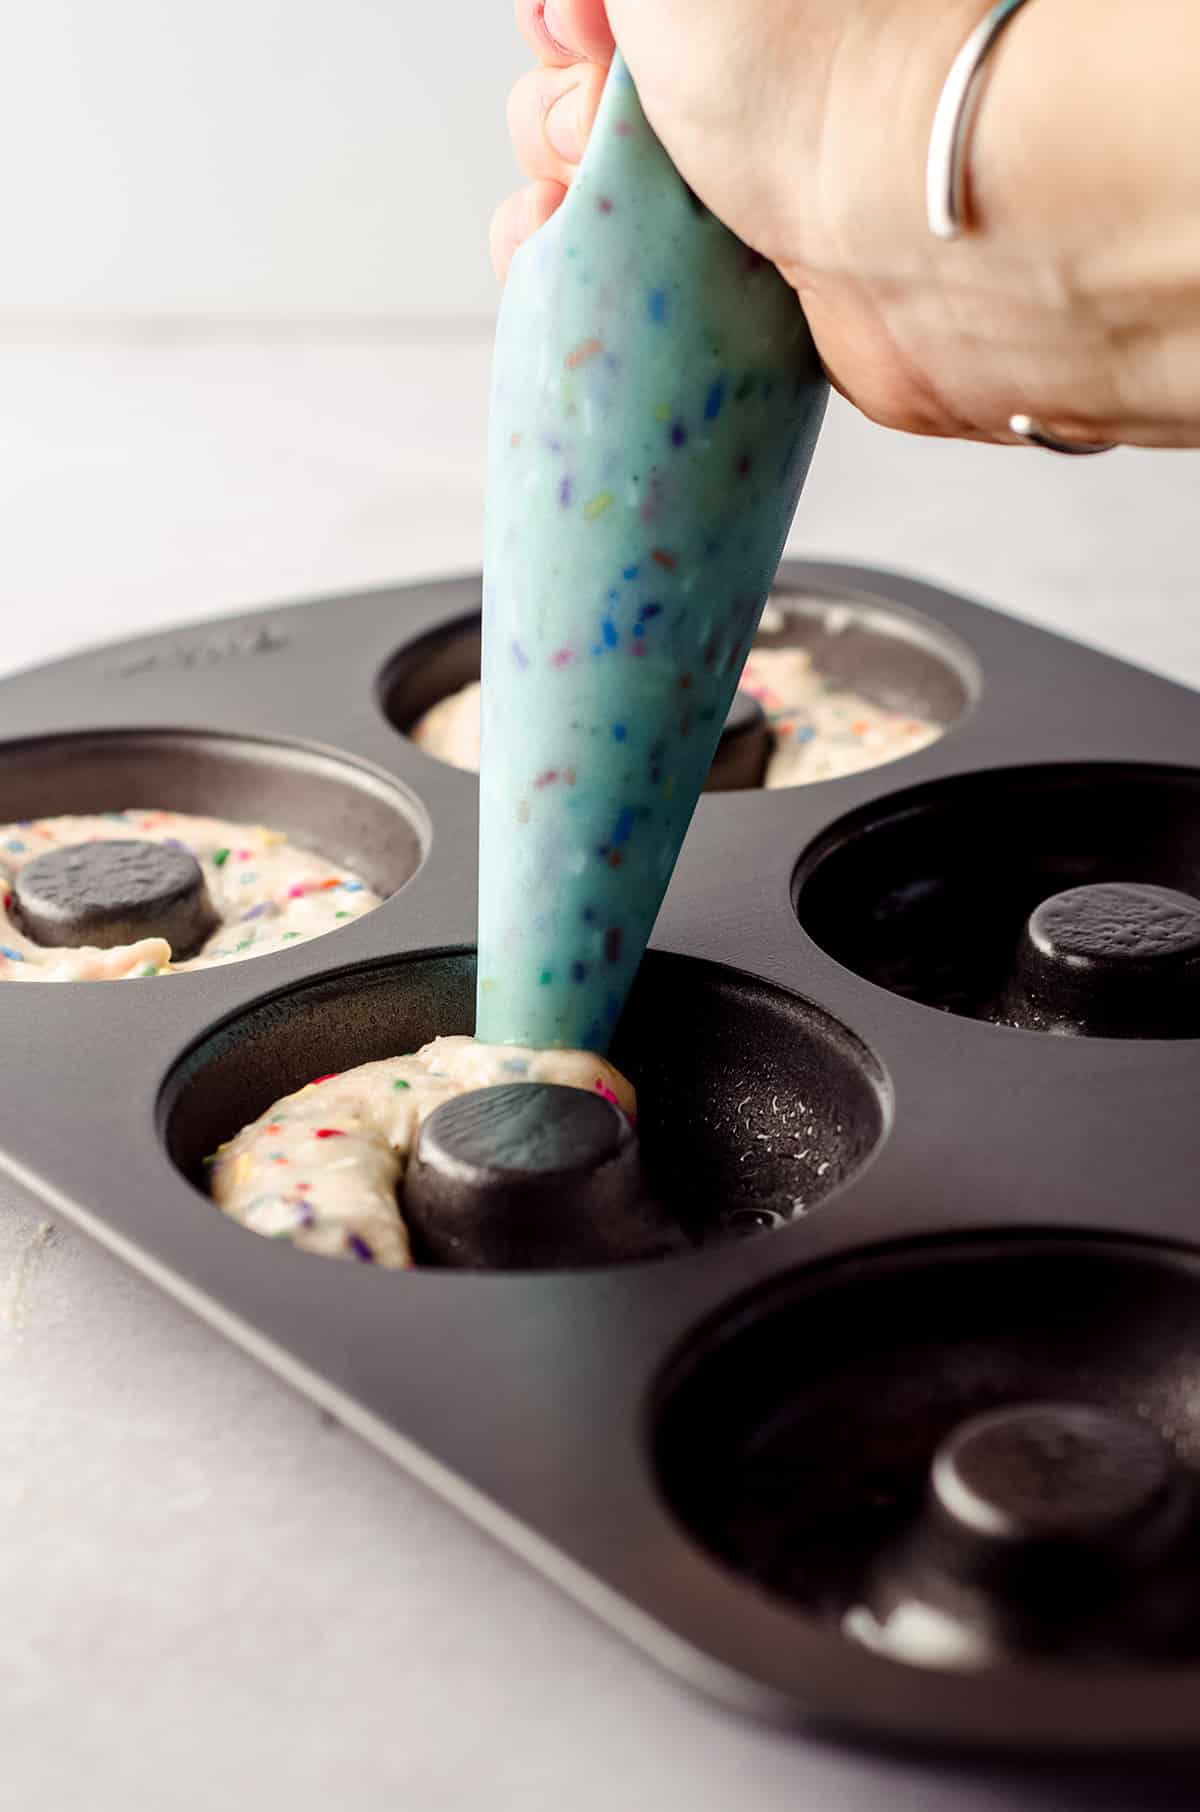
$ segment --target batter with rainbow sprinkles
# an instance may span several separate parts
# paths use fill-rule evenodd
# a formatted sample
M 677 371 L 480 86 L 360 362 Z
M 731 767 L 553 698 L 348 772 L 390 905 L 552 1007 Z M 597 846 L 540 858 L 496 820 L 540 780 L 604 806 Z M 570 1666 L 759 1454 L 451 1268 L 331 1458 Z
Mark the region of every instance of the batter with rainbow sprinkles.
M 443 1038 L 417 1054 L 323 1079 L 272 1107 L 215 1156 L 211 1191 L 224 1211 L 257 1231 L 333 1255 L 398 1267 L 409 1262 L 403 1223 L 402 1175 L 422 1118 L 451 1094 L 500 1080 L 556 1081 L 598 1090 L 632 1112 L 633 1091 L 603 1060 L 683 841 L 772 582 L 828 395 L 797 300 L 774 269 L 752 255 L 694 200 L 649 128 L 621 59 L 615 61 L 589 150 L 565 205 L 514 261 L 497 336 L 491 421 L 482 686 L 481 844 L 477 1042 Z
M 65 815 L 0 825 L 0 982 L 61 982 L 140 979 L 237 962 L 278 951 L 349 924 L 383 902 L 358 875 L 331 863 L 272 828 L 156 809 L 131 808 L 84 816 Z M 26 934 L 18 918 L 12 884 L 24 868 L 52 851 L 134 840 L 186 850 L 198 862 L 215 927 L 195 952 L 179 953 L 160 935 L 101 949 L 85 943 L 48 947 Z
M 589 147 L 563 206 L 514 258 L 499 324 L 492 403 L 483 646 L 478 1034 L 487 1041 L 606 1050 L 662 901 L 773 580 L 828 395 L 795 293 L 694 200 L 649 127 L 621 58 L 614 61 Z

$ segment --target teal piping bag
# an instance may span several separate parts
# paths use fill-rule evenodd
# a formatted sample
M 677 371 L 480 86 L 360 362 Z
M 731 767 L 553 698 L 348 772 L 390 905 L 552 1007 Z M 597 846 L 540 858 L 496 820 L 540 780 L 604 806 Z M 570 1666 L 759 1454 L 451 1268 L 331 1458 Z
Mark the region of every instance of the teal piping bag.
M 621 57 L 614 61 L 589 147 L 561 209 L 515 256 L 497 332 L 491 411 L 485 565 L 477 1036 L 491 1043 L 607 1049 L 681 849 L 788 534 L 829 393 L 795 292 L 696 201 L 649 126 Z

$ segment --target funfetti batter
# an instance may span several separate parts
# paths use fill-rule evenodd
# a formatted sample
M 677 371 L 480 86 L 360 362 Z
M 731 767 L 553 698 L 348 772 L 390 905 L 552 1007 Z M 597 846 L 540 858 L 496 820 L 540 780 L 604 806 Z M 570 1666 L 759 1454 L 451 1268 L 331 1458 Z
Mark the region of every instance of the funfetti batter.
M 941 738 L 943 726 L 880 706 L 818 673 L 807 650 L 783 648 L 752 649 L 738 687 L 758 701 L 765 714 L 774 744 L 763 784 L 769 789 L 784 788 L 852 774 L 909 755 Z
M 412 1262 L 398 1194 L 421 1123 L 441 1104 L 456 1095 L 502 1083 L 542 1082 L 599 1092 L 632 1116 L 636 1106 L 633 1088 L 613 1067 L 590 1053 L 485 1047 L 469 1037 L 437 1038 L 412 1055 L 372 1063 L 315 1081 L 274 1105 L 221 1149 L 210 1164 L 211 1195 L 226 1214 L 264 1237 L 287 1240 L 309 1252 L 401 1269 Z
M 738 685 L 762 704 L 774 744 L 763 784 L 770 790 L 836 778 L 889 762 L 928 746 L 945 734 L 943 726 L 911 714 L 886 708 L 822 675 L 805 649 L 753 648 Z M 412 740 L 426 752 L 458 768 L 478 771 L 480 687 L 475 681 L 433 706 L 412 729 Z
M 428 754 L 458 768 L 478 773 L 480 764 L 481 717 L 481 682 L 474 681 L 441 699 L 425 712 L 410 732 L 411 740 Z
M 9 915 L 11 896 L 6 887 L 0 900 L 0 981 L 72 981 L 140 978 L 210 967 L 272 952 L 337 929 L 383 903 L 358 876 L 289 841 L 282 832 L 215 819 L 147 809 L 132 809 L 93 816 L 64 816 L 0 825 L 0 881 L 12 878 L 25 863 L 56 848 L 97 841 L 134 839 L 181 845 L 199 862 L 220 926 L 190 960 L 174 965 L 169 944 L 157 937 L 110 949 L 43 947 L 22 934 Z
M 648 126 L 621 58 L 615 59 L 587 152 L 561 209 L 515 255 L 497 334 L 491 418 L 484 588 L 478 1033 L 492 1042 L 605 1050 L 638 966 L 706 775 L 781 554 L 828 394 L 798 301 L 783 279 L 698 205 Z

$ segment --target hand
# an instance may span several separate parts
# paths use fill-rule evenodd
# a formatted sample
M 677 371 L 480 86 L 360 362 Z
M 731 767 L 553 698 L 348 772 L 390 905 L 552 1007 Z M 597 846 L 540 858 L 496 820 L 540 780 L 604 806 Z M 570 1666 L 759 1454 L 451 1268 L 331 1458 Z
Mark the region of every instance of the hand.
M 1156 269 L 1121 268 L 1115 254 L 1134 217 L 1147 245 L 1145 189 L 1130 190 L 1120 132 L 1097 135 L 1093 116 L 1110 104 L 1118 126 L 1149 33 L 1136 20 L 1123 32 L 1119 8 L 1099 0 L 1107 23 L 1095 24 L 1097 0 L 1060 0 L 1019 13 L 990 60 L 984 102 L 971 145 L 973 232 L 951 247 L 931 238 L 924 220 L 924 165 L 933 110 L 951 60 L 984 11 L 984 0 L 705 0 L 517 0 L 518 21 L 539 62 L 512 92 L 508 116 L 517 157 L 531 184 L 501 206 L 493 223 L 493 254 L 501 276 L 517 246 L 559 206 L 586 143 L 617 37 L 648 117 L 691 187 L 736 234 L 777 265 L 798 294 L 832 382 L 874 420 L 913 432 L 1006 440 L 1009 415 L 1028 411 L 1070 438 L 1192 444 L 1200 432 L 1200 358 L 1194 386 L 1181 385 L 1151 333 L 1143 335 L 1142 365 L 1131 347 Z M 1081 41 L 1110 43 L 1111 79 L 1089 67 L 1101 95 L 1045 80 L 1045 68 L 1070 69 Z M 1158 80 L 1159 112 L 1171 112 Z M 1181 0 L 1148 0 L 1169 11 Z

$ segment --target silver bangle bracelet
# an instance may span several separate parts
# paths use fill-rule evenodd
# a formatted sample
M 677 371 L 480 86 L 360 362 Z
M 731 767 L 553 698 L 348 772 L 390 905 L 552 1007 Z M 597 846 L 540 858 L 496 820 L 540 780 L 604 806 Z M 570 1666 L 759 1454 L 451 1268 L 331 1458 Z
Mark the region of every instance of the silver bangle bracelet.
M 960 238 L 966 227 L 968 157 L 972 131 L 978 110 L 987 60 L 1005 28 L 1027 0 L 999 0 L 970 34 L 951 67 L 936 107 L 930 138 L 926 170 L 926 206 L 929 231 L 939 239 L 950 241 Z M 1055 435 L 1029 415 L 1015 412 L 1008 421 L 1009 432 L 1018 439 L 1051 452 L 1072 456 L 1090 455 L 1111 450 L 1115 443 L 1072 442 Z
M 967 194 L 967 167 L 970 138 L 978 110 L 987 59 L 1008 23 L 1027 0 L 999 0 L 971 33 L 952 64 L 936 108 L 930 138 L 926 172 L 926 202 L 929 230 L 938 238 L 951 241 L 961 236 L 965 226 Z

